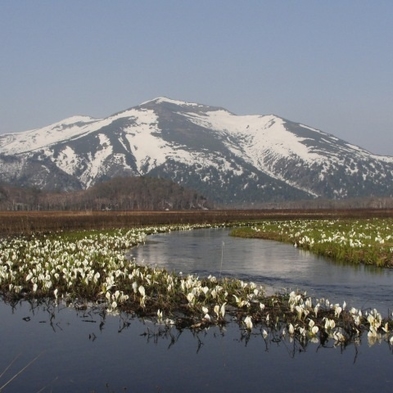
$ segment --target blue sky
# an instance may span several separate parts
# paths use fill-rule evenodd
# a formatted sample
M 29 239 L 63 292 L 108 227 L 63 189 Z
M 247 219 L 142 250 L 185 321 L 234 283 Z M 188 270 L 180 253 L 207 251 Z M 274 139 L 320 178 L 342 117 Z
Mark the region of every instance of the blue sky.
M 44 1 L 1 0 L 0 5 L 0 133 L 21 131 L 41 127 L 77 114 L 104 117 L 160 96 L 223 107 L 237 114 L 273 114 L 315 127 L 376 153 L 393 155 L 393 1 L 331 0 L 264 1 L 204 0 L 123 0 L 109 1 L 91 0 Z

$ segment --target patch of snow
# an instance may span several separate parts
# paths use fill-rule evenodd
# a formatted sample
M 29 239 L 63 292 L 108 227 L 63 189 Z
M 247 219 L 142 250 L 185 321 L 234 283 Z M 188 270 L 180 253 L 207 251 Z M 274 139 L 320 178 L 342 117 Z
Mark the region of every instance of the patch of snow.
M 87 161 L 88 166 L 87 170 L 83 173 L 81 177 L 81 181 L 87 186 L 85 187 L 90 187 L 94 181 L 94 179 L 104 172 L 106 168 L 104 164 L 105 160 L 112 154 L 113 148 L 107 136 L 103 134 L 98 135 L 102 149 L 96 151 L 94 155 L 90 155 L 88 162 Z
M 195 124 L 211 129 L 221 134 L 225 133 L 236 136 L 236 140 L 239 144 L 243 153 L 250 163 L 257 165 L 258 169 L 264 170 L 264 157 L 266 152 L 278 154 L 276 156 L 297 156 L 306 161 L 313 161 L 320 158 L 320 155 L 312 152 L 305 144 L 301 143 L 306 138 L 301 138 L 286 129 L 284 120 L 273 115 L 258 116 L 254 115 L 238 116 L 224 110 L 218 110 L 216 111 L 210 111 L 205 114 L 196 114 L 192 113 L 182 114 Z M 234 153 L 238 152 L 239 146 L 227 141 L 227 147 L 231 149 Z
M 301 127 L 315 132 L 321 134 L 326 135 L 326 133 L 322 131 L 312 127 L 305 125 L 301 123 L 299 123 L 299 127 L 300 125 Z
M 76 171 L 80 165 L 81 161 L 81 159 L 70 146 L 66 146 L 59 152 L 58 156 L 54 161 L 58 167 L 68 174 L 73 175 L 74 175 Z
M 158 103 L 156 104 L 163 103 L 169 103 L 181 106 L 198 107 L 203 107 L 205 106 L 197 103 L 175 100 L 165 97 L 161 96 L 163 97 L 158 97 L 152 100 L 146 101 L 139 105 L 143 105 L 151 103 Z
M 127 162 L 125 154 L 121 153 L 116 153 L 111 156 L 111 162 L 115 164 L 120 166 L 125 169 L 132 170 L 132 169 L 127 163 Z
M 135 123 L 125 129 L 125 137 L 130 145 L 134 147 L 133 154 L 136 160 L 138 170 L 141 174 L 144 173 L 149 166 L 153 165 L 153 167 L 160 165 L 165 162 L 167 157 L 172 151 L 171 146 L 160 137 L 161 130 L 158 127 L 158 119 L 156 114 L 151 110 L 147 110 L 137 111 L 135 110 L 130 114 L 134 117 Z
M 45 172 L 50 173 L 50 171 L 45 165 L 41 165 L 42 168 Z
M 18 154 L 38 150 L 59 142 L 70 139 L 82 133 L 84 134 L 86 129 L 93 124 L 100 123 L 99 120 L 84 116 L 74 116 L 48 126 L 39 129 L 35 129 L 13 134 L 7 134 L 4 139 L 1 135 L 0 140 L 1 152 L 5 154 Z

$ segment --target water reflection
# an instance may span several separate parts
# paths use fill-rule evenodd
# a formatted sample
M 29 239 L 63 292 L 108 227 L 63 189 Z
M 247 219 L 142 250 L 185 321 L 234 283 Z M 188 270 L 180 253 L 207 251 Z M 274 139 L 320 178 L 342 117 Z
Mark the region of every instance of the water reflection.
M 204 229 L 191 231 L 175 232 L 150 236 L 145 245 L 131 250 L 131 254 L 136 258 L 138 263 L 147 263 L 166 268 L 172 271 L 202 275 L 214 274 L 218 276 L 222 270 L 223 275 L 235 277 L 256 282 L 276 291 L 282 289 L 295 289 L 306 290 L 311 296 L 328 298 L 332 301 L 341 303 L 345 300 L 350 305 L 363 309 L 375 307 L 386 316 L 393 309 L 392 290 L 393 270 L 383 269 L 362 265 L 352 266 L 336 263 L 328 259 L 319 257 L 311 253 L 295 248 L 288 244 L 257 239 L 243 239 L 230 237 L 228 229 Z
M 16 374 L 33 359 L 40 355 L 29 367 L 16 377 L 4 391 L 17 392 L 119 392 L 123 391 L 148 392 L 220 392 L 251 390 L 267 392 L 280 391 L 297 392 L 312 391 L 387 391 L 391 384 L 390 363 L 392 359 L 392 351 L 386 342 L 370 347 L 354 343 L 345 348 L 326 342 L 322 345 L 282 335 L 282 328 L 266 334 L 262 328 L 248 332 L 231 322 L 224 328 L 215 327 L 201 331 L 179 330 L 162 326 L 127 315 L 113 316 L 107 315 L 99 308 L 77 311 L 63 306 L 55 307 L 49 303 L 40 305 L 21 302 L 12 307 L 0 302 L 1 337 L 8 337 L 1 342 L 0 374 L 4 371 L 13 359 L 19 355 L 17 359 L 0 379 L 0 386 Z
M 366 336 L 344 348 L 330 339 L 315 343 L 284 334 L 284 326 L 279 326 L 274 330 L 261 326 L 249 332 L 233 322 L 222 328 L 216 327 L 198 331 L 184 330 L 156 325 L 152 322 L 140 320 L 129 314 L 108 315 L 103 308 L 93 306 L 86 310 L 74 310 L 61 305 L 56 307 L 49 302 L 43 304 L 19 302 L 12 306 L 0 302 L 0 346 L 2 353 L 0 360 L 0 387 L 16 375 L 15 379 L 5 388 L 3 392 L 125 392 L 235 392 L 247 390 L 269 392 L 390 391 L 393 380 L 391 372 L 392 348 L 383 340 L 370 347 Z M 270 285 L 275 288 L 301 288 L 315 294 L 355 305 L 377 307 L 382 313 L 386 311 L 377 305 L 390 306 L 392 276 L 390 271 L 338 265 L 284 244 L 254 240 L 230 238 L 227 230 L 198 230 L 159 235 L 149 238 L 148 245 L 131 250 L 138 261 L 158 265 L 172 270 L 202 274 L 230 275 Z M 35 359 L 31 365 L 18 375 L 19 371 Z

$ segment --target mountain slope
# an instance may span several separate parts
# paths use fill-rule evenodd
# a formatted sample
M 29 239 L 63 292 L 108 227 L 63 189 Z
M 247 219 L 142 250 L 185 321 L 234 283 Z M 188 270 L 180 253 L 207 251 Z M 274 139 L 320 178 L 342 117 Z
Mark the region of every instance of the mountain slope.
M 338 198 L 368 196 L 390 196 L 393 177 L 393 157 L 378 156 L 314 128 L 289 121 L 274 115 L 259 115 L 237 116 L 222 108 L 190 103 L 160 97 L 103 119 L 95 119 L 85 116 L 76 116 L 43 128 L 15 134 L 0 135 L 0 180 L 20 185 L 35 185 L 43 189 L 73 190 L 87 188 L 98 182 L 117 176 L 149 176 L 167 178 L 198 191 L 214 201 L 221 203 L 247 204 L 255 202 L 313 198 Z

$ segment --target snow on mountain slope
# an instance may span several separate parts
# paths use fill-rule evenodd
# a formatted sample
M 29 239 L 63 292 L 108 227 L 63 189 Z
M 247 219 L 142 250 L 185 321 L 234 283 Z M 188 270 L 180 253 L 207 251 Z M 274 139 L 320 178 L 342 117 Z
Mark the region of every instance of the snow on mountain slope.
M 262 158 L 267 151 L 271 154 L 299 156 L 306 161 L 310 161 L 320 158 L 319 154 L 314 154 L 301 142 L 305 139 L 297 136 L 286 129 L 284 120 L 274 115 L 256 116 L 238 116 L 223 110 L 206 113 L 202 115 L 196 114 L 185 114 L 193 123 L 218 132 L 227 137 L 227 144 L 235 153 L 240 146 L 243 154 L 245 154 L 252 164 L 264 167 Z
M 134 109 L 129 112 L 134 121 L 135 122 L 124 130 L 126 138 L 137 163 L 138 172 L 142 174 L 148 172 L 149 168 L 163 164 L 168 156 L 174 153 L 172 146 L 171 146 L 162 139 L 160 135 L 161 131 L 158 127 L 158 119 L 154 111 L 150 110 L 138 110 Z
M 393 177 L 393 157 L 373 155 L 365 150 L 317 129 L 272 115 L 254 115 L 238 116 L 222 108 L 159 97 L 102 119 L 95 119 L 85 116 L 75 116 L 43 128 L 15 134 L 0 135 L 0 180 L 12 181 L 16 184 L 38 185 L 48 189 L 55 187 L 62 189 L 86 188 L 102 180 L 117 176 L 137 176 L 142 175 L 166 177 L 185 185 L 203 191 L 206 195 L 224 202 L 295 199 L 320 196 L 326 198 L 338 198 L 371 195 L 392 195 L 391 184 Z M 35 175 L 31 175 L 31 168 L 35 168 Z
M 317 196 L 321 194 L 315 191 L 315 182 L 325 182 L 327 178 L 342 168 L 349 174 L 358 173 L 357 161 L 376 160 L 392 163 L 392 158 L 385 157 L 379 160 L 379 157 L 328 134 L 314 128 L 301 124 L 294 123 L 273 115 L 257 116 L 258 115 L 238 116 L 224 110 L 213 110 L 202 113 L 179 113 L 193 123 L 197 125 L 211 130 L 221 137 L 224 143 L 230 151 L 237 155 L 241 155 L 243 159 L 259 170 L 276 179 L 284 181 L 288 184 L 313 196 Z M 313 168 L 314 177 L 304 176 L 304 181 L 298 180 L 305 168 Z M 345 193 L 345 190 L 335 190 L 336 194 Z M 300 174 L 293 178 L 294 169 Z
M 149 104 L 156 104 L 167 103 L 176 105 L 182 107 L 191 107 L 200 108 L 207 107 L 207 106 L 200 104 L 192 102 L 187 102 L 183 101 L 175 100 L 165 97 L 157 97 L 157 98 L 147 101 L 146 101 L 139 105 L 142 106 Z
M 87 116 L 74 116 L 43 128 L 31 130 L 19 133 L 4 134 L 6 135 L 0 137 L 0 151 L 5 154 L 18 154 L 34 150 L 69 139 L 81 134 L 86 126 L 98 121 L 97 120 Z

